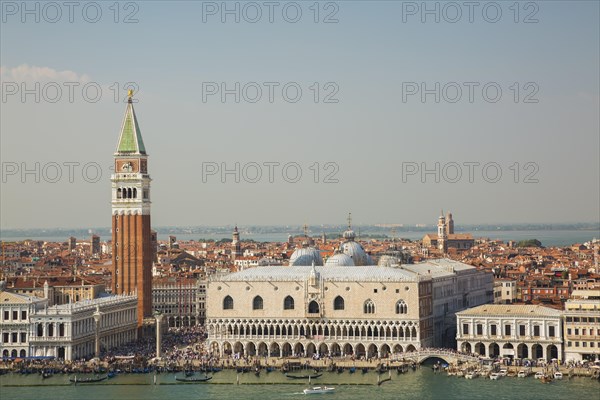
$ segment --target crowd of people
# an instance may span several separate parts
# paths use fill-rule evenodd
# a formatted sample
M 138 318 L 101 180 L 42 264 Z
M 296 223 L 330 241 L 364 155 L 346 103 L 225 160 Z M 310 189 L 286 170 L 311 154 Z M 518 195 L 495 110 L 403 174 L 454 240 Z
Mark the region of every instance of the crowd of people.
M 230 367 L 269 365 L 268 357 L 253 356 L 240 353 L 226 354 L 222 357 L 211 353 L 206 342 L 207 335 L 204 327 L 199 325 L 179 327 L 170 327 L 163 336 L 161 342 L 162 356 L 160 365 L 167 366 L 186 366 L 199 365 L 225 368 Z M 39 369 L 50 367 L 66 368 L 70 370 L 84 369 L 89 367 L 96 368 L 103 366 L 118 366 L 123 364 L 136 365 L 159 365 L 156 361 L 156 335 L 149 335 L 129 344 L 107 350 L 102 349 L 100 360 L 94 359 L 90 361 L 85 359 L 74 360 L 66 363 L 62 360 L 35 360 L 31 359 L 21 360 L 20 367 L 26 366 Z M 557 359 L 547 362 L 540 360 L 501 358 L 495 358 L 494 363 L 507 366 L 544 367 L 558 367 L 561 363 Z M 421 348 L 419 352 L 438 353 L 446 353 L 476 357 L 481 360 L 485 358 L 475 353 L 466 353 L 450 349 Z M 570 361 L 566 364 L 568 368 L 600 368 L 593 363 L 582 361 Z M 371 357 L 350 355 L 346 355 L 343 359 L 357 360 L 371 362 L 376 362 L 380 360 L 376 355 Z M 315 354 L 312 358 L 320 363 L 333 363 L 333 357 L 328 354 Z M 13 369 L 16 365 L 14 360 L 5 359 L 1 361 L 5 369 Z M 389 360 L 397 359 L 410 353 L 393 354 Z

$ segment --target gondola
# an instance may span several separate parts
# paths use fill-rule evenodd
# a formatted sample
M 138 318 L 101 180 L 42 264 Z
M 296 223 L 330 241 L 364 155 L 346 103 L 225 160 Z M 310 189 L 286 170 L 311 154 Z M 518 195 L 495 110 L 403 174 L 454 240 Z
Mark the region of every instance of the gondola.
M 368 368 L 367 367 L 363 367 L 362 369 L 362 373 L 365 374 L 368 372 Z
M 284 375 L 288 378 L 295 379 L 313 379 L 318 378 L 324 374 L 320 373 L 317 373 L 319 374 L 311 375 L 294 375 L 286 374 Z
M 204 382 L 208 381 L 212 379 L 212 376 L 201 377 L 195 378 L 177 378 L 177 376 L 175 376 L 175 380 L 179 382 L 189 383 L 193 383 Z
M 101 376 L 84 378 L 78 378 L 76 375 L 74 378 L 70 378 L 70 382 L 75 383 L 93 383 L 100 382 L 105 380 L 109 377 L 107 376 L 99 377 Z
M 344 368 L 342 367 L 338 367 L 337 370 L 338 373 L 342 373 L 344 372 Z
M 250 371 L 250 368 L 248 367 L 238 367 L 236 371 L 239 373 L 246 373 Z

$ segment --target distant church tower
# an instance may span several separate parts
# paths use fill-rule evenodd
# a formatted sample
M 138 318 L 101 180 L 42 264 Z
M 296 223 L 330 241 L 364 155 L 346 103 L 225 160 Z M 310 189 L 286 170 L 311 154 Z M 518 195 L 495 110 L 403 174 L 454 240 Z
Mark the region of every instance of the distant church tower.
M 143 318 L 152 316 L 152 259 L 153 255 L 150 214 L 150 178 L 147 164 L 148 158 L 132 102 L 132 90 L 130 92 L 118 144 L 114 157 L 114 173 L 111 177 L 112 185 L 112 259 L 113 263 L 112 280 L 112 293 L 117 294 L 126 294 L 137 291 L 138 301 L 137 313 L 138 319 L 138 327 L 142 326 Z
M 236 225 L 233 232 L 232 239 L 232 243 L 231 254 L 232 260 L 234 260 L 242 255 L 240 237 L 237 225 Z
M 447 228 L 445 218 L 442 210 L 442 212 L 438 220 L 438 248 L 445 253 L 447 252 Z
M 454 233 L 454 222 L 452 216 L 452 214 L 448 212 L 446 215 L 446 222 L 445 220 L 446 227 L 446 231 L 447 235 L 455 234 Z

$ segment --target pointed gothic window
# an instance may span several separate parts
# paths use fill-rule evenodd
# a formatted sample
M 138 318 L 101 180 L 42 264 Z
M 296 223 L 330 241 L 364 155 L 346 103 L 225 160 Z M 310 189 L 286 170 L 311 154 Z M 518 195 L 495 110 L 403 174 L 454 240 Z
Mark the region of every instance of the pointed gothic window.
M 404 300 L 398 300 L 396 304 L 396 314 L 407 314 L 407 305 Z
M 224 310 L 233 309 L 234 302 L 233 301 L 232 297 L 228 295 L 228 296 L 225 297 L 223 301 L 223 308 Z
M 318 303 L 314 300 L 309 303 L 309 307 L 308 312 L 311 313 L 319 313 L 320 308 Z
M 295 306 L 294 301 L 294 299 L 290 296 L 286 296 L 284 300 L 284 310 L 293 310 Z
M 255 296 L 253 300 L 253 309 L 256 310 L 262 310 L 263 308 L 263 300 L 261 296 Z
M 364 304 L 364 313 L 367 314 L 374 314 L 375 312 L 375 306 L 374 302 L 370 299 L 368 299 Z

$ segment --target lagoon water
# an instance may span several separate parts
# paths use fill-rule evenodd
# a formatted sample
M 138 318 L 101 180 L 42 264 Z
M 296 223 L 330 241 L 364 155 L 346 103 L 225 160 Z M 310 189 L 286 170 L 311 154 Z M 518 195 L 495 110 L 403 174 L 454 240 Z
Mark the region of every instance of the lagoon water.
M 57 375 L 45 380 L 38 375 L 24 376 L 17 374 L 9 374 L 0 377 L 0 396 L 1 400 L 20 399 L 51 400 L 140 399 L 149 400 L 175 399 L 179 400 L 196 399 L 250 399 L 273 400 L 307 398 L 301 391 L 308 386 L 308 382 L 291 381 L 280 372 L 262 373 L 258 378 L 252 373 L 240 374 L 240 384 L 236 385 L 236 371 L 229 370 L 216 373 L 211 383 L 189 384 L 177 384 L 173 374 L 158 374 L 157 385 L 152 385 L 153 374 L 119 375 L 111 380 L 96 384 L 69 384 L 67 375 Z M 589 378 L 575 378 L 544 384 L 532 377 L 524 378 L 507 377 L 497 381 L 481 378 L 470 380 L 444 374 L 434 374 L 430 367 L 424 366 L 416 371 L 400 375 L 392 371 L 391 380 L 377 387 L 377 374 L 373 371 L 363 374 L 359 371 L 353 374 L 346 371 L 340 374 L 325 372 L 322 377 L 312 381 L 312 385 L 331 385 L 336 387 L 336 392 L 332 394 L 311 396 L 311 398 L 319 398 L 351 400 L 377 399 L 434 400 L 510 400 L 514 399 L 535 400 L 600 399 L 600 383 Z M 379 378 L 384 379 L 389 376 L 383 373 Z
M 502 240 L 506 242 L 510 240 L 518 241 L 530 239 L 537 239 L 541 241 L 543 246 L 547 247 L 556 246 L 568 246 L 575 243 L 581 243 L 589 241 L 594 238 L 600 238 L 600 232 L 596 230 L 505 230 L 477 230 L 469 232 L 476 238 L 485 238 Z M 68 237 L 64 235 L 54 234 L 50 235 L 30 236 L 10 236 L 0 232 L 0 240 L 9 241 L 20 241 L 29 239 L 55 242 L 66 241 Z M 242 233 L 242 239 L 250 239 L 261 242 L 283 242 L 287 240 L 287 233 L 252 233 L 248 234 Z M 189 240 L 210 239 L 219 240 L 225 238 L 231 238 L 230 234 L 222 233 L 202 234 L 204 233 L 180 233 L 175 234 L 178 240 Z M 396 233 L 396 237 L 414 240 L 421 240 L 426 232 L 417 231 L 400 232 Z M 168 240 L 168 234 L 162 234 L 159 232 L 159 240 Z M 109 236 L 100 235 L 102 240 L 110 240 Z M 77 237 L 78 240 L 89 240 L 89 237 Z M 363 234 L 369 234 L 369 231 L 364 231 Z

